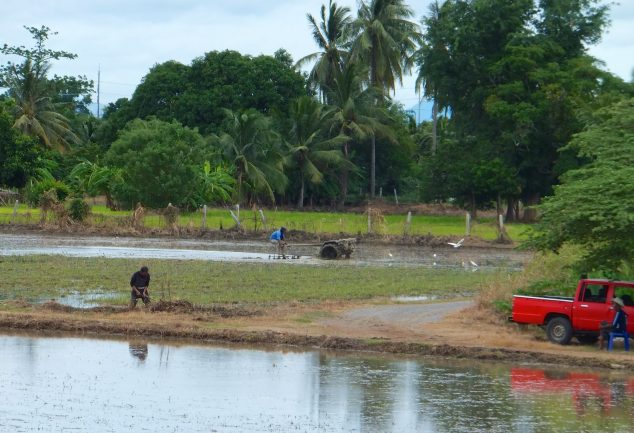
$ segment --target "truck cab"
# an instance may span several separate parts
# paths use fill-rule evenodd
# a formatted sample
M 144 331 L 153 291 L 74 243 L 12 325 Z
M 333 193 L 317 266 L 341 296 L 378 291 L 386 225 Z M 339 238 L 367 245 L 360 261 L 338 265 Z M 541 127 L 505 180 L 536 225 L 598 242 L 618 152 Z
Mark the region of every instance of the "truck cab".
M 601 279 L 581 279 L 578 284 L 574 298 L 529 296 L 515 295 L 513 301 L 513 313 L 512 320 L 518 323 L 532 324 L 545 326 L 548 338 L 553 342 L 566 345 L 574 335 L 580 342 L 594 342 L 598 336 L 601 321 L 612 321 L 614 313 L 611 307 L 613 298 L 619 297 L 625 305 L 623 309 L 628 316 L 628 333 L 634 334 L 634 282 L 616 281 Z

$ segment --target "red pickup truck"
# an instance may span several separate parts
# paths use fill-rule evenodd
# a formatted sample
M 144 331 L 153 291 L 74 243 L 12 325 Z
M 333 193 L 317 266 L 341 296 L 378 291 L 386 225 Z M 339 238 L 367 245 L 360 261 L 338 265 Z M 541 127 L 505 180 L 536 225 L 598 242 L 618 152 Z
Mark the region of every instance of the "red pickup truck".
M 574 298 L 550 296 L 533 296 L 515 295 L 513 299 L 512 314 L 511 320 L 517 323 L 545 326 L 547 335 L 550 341 L 560 344 L 568 344 L 574 335 L 581 343 L 591 343 L 596 341 L 599 333 L 600 321 L 612 321 L 614 312 L 611 308 L 612 298 L 620 297 L 625 305 L 624 310 L 629 316 L 627 325 L 628 333 L 634 334 L 634 282 L 617 281 L 598 279 L 580 279 Z

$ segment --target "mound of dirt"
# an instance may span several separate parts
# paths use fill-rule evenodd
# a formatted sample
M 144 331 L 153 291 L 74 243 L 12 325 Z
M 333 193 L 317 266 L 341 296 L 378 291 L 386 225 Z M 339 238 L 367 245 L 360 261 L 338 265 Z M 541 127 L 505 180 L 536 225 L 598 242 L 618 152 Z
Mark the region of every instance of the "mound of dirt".
M 261 311 L 249 309 L 237 305 L 233 306 L 218 305 L 206 306 L 197 305 L 185 300 L 161 300 L 150 304 L 149 309 L 152 312 L 188 313 L 206 313 L 219 316 L 223 318 L 238 317 L 251 317 L 263 315 Z
M 160 301 L 154 302 L 149 305 L 149 310 L 153 312 L 191 313 L 199 310 L 191 302 L 184 300 L 179 300 L 167 301 L 161 299 Z
M 61 304 L 54 300 L 50 300 L 40 305 L 39 308 L 49 311 L 64 312 L 66 313 L 71 312 L 75 310 L 75 308 L 65 305 Z

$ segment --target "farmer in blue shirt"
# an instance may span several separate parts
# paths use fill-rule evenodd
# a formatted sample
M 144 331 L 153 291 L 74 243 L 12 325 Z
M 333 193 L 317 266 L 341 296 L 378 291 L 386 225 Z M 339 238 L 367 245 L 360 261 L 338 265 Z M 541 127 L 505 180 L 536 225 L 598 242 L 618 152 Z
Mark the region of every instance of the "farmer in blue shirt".
M 286 258 L 285 253 L 284 255 L 286 244 L 286 227 L 281 227 L 280 229 L 273 232 L 270 237 L 270 241 L 276 246 L 277 253 L 282 255 L 283 258 Z
M 617 297 L 612 300 L 613 308 L 616 312 L 611 323 L 609 322 L 601 322 L 600 326 L 599 349 L 603 349 L 605 341 L 609 338 L 609 332 L 617 332 L 621 333 L 626 331 L 627 327 L 627 314 L 623 310 L 624 305 L 623 300 Z

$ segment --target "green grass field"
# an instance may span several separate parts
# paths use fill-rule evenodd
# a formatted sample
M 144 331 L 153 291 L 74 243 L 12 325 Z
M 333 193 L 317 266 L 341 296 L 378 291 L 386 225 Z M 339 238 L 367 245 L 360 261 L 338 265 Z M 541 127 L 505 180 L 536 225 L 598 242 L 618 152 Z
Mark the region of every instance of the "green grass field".
M 368 215 L 351 213 L 264 210 L 266 226 L 262 222 L 258 213 L 251 210 L 241 210 L 240 215 L 241 224 L 248 230 L 257 231 L 269 231 L 276 227 L 285 226 L 292 230 L 300 230 L 310 233 L 341 233 L 351 235 L 368 233 Z M 465 216 L 437 216 L 413 215 L 411 224 L 407 233 L 411 235 L 465 236 Z M 131 211 L 112 211 L 103 206 L 92 206 L 92 213 L 88 220 L 90 224 L 101 227 L 123 226 L 130 223 Z M 403 235 L 406 231 L 407 210 L 405 206 L 403 215 L 386 215 L 383 220 L 372 221 L 372 233 L 391 235 Z M 14 223 L 19 224 L 37 224 L 40 218 L 40 210 L 21 205 L 15 218 L 13 218 L 13 207 L 0 207 L 0 224 Z M 208 210 L 206 228 L 212 230 L 233 228 L 236 224 L 227 209 L 215 208 Z M 497 233 L 494 218 L 481 218 L 472 224 L 471 235 L 487 240 L 496 239 Z M 180 227 L 202 228 L 202 211 L 180 214 L 178 223 Z M 530 225 L 514 223 L 504 226 L 512 240 L 521 241 L 527 237 Z M 166 228 L 165 219 L 160 214 L 150 212 L 144 219 L 144 226 L 150 228 Z
M 197 261 L 145 260 L 151 271 L 151 295 L 156 299 L 162 298 L 167 300 L 184 299 L 197 304 L 230 303 L 248 303 L 305 302 L 329 300 L 354 300 L 403 295 L 432 295 L 449 298 L 468 293 L 477 293 L 483 285 L 495 279 L 505 278 L 505 274 L 490 272 L 473 272 L 405 267 L 353 267 L 332 261 L 320 266 L 310 266 L 280 263 L 232 263 Z M 42 255 L 21 257 L 12 256 L 0 258 L 0 299 L 24 299 L 32 302 L 61 298 L 75 292 L 89 295 L 97 293 L 107 295 L 100 303 L 126 304 L 129 298 L 129 278 L 142 265 L 141 260 L 89 258 L 72 258 Z

